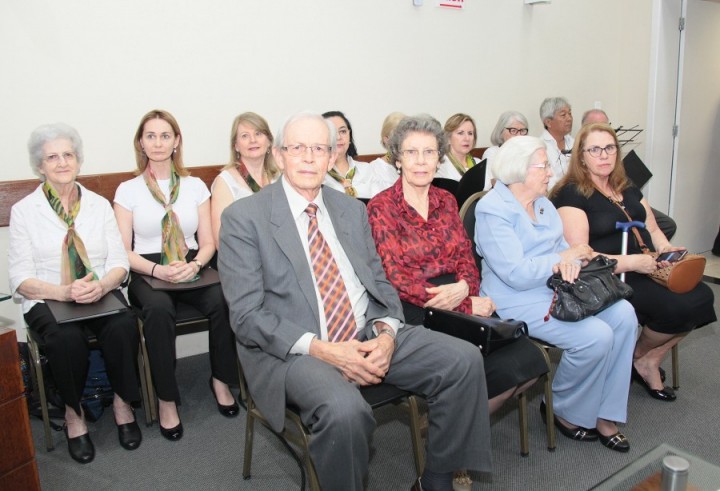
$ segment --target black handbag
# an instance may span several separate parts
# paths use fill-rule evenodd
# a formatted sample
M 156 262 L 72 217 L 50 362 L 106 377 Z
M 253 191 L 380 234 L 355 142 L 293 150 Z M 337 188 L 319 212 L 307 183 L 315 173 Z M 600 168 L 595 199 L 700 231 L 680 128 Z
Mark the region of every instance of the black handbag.
M 613 274 L 618 261 L 599 254 L 582 268 L 578 277 L 573 284 L 563 280 L 559 272 L 549 277 L 547 281 L 547 287 L 555 291 L 548 315 L 544 318 L 546 322 L 550 315 L 560 320 L 567 321 L 578 321 L 602 311 L 619 300 L 630 298 L 633 292 L 632 288 Z
M 429 329 L 462 339 L 478 346 L 485 357 L 505 346 L 514 342 L 520 338 L 528 335 L 527 326 L 524 322 L 511 319 L 504 320 L 494 317 L 483 317 L 428 307 L 424 313 L 424 326 Z

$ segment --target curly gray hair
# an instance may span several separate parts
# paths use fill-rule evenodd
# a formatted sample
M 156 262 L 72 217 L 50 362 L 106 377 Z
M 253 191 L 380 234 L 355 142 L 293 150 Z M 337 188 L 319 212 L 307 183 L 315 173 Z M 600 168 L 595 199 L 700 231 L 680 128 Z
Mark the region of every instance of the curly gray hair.
M 64 139 L 70 141 L 73 151 L 76 155 L 78 164 L 82 164 L 84 159 L 82 139 L 76 129 L 64 123 L 54 123 L 40 126 L 31 133 L 28 143 L 29 158 L 32 171 L 36 175 L 43 181 L 45 176 L 40 173 L 44 157 L 43 146 L 48 142 L 59 139 Z
M 406 117 L 401 120 L 391 134 L 388 141 L 388 148 L 390 155 L 390 164 L 394 165 L 400 159 L 401 153 L 401 146 L 409 134 L 417 132 L 430 134 L 434 136 L 438 144 L 439 158 L 441 162 L 447 152 L 448 141 L 447 137 L 439 121 L 427 114 L 421 114 L 419 115 Z

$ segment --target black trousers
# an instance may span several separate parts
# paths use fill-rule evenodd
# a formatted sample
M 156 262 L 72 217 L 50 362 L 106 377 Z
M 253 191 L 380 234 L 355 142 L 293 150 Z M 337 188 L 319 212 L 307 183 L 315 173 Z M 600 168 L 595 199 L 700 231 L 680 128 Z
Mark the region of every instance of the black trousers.
M 26 322 L 40 348 L 46 356 L 56 385 L 63 402 L 80 414 L 80 403 L 87 378 L 89 349 L 86 329 L 90 330 L 97 338 L 104 357 L 109 380 L 115 393 L 127 402 L 140 401 L 136 364 L 139 337 L 135 314 L 130 310 L 109 316 L 58 325 L 49 309 L 45 303 L 37 303 L 24 317 Z M 112 293 L 125 304 L 127 304 L 122 294 L 117 290 Z
M 235 337 L 230 327 L 228 310 L 220 284 L 197 289 L 181 291 L 168 291 L 154 290 L 136 273 L 131 273 L 131 281 L 127 291 L 131 304 L 139 308 L 144 325 L 144 332 L 154 386 L 159 400 L 180 402 L 179 391 L 175 377 L 176 348 L 175 335 L 177 302 L 188 304 L 194 307 L 209 319 L 209 348 L 212 376 L 227 384 L 234 385 L 238 384 L 237 357 L 235 347 Z M 159 254 L 142 256 L 156 262 L 159 262 Z

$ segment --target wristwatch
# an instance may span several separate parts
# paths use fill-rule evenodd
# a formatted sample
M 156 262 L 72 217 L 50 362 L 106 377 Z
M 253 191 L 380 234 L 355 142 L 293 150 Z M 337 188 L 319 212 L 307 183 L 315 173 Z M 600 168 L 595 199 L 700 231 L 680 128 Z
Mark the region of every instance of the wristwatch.
M 203 264 L 197 259 L 193 259 L 192 262 L 195 262 L 198 266 L 199 267 L 198 271 L 202 270 L 203 266 Z
M 382 327 L 378 329 L 377 328 L 378 336 L 378 337 L 382 334 L 384 333 L 389 335 L 393 340 L 395 343 L 396 337 L 396 333 L 391 327 L 387 326 L 386 327 Z

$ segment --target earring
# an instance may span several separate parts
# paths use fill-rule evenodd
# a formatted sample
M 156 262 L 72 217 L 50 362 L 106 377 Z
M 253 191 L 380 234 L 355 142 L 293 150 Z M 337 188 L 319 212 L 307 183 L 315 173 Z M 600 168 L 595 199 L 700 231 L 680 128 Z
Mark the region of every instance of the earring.
M 177 150 L 177 147 L 174 147 L 173 152 L 173 154 L 175 154 Z

